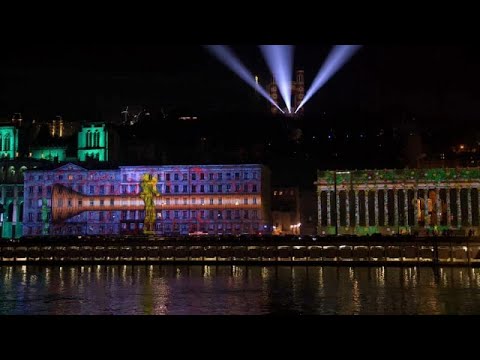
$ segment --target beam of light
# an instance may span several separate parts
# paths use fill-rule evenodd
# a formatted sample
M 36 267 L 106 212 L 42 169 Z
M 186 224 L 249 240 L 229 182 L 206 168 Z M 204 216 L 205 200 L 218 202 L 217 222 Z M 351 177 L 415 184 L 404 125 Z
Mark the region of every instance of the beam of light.
M 283 113 L 284 112 L 275 102 L 263 88 L 256 82 L 255 78 L 245 66 L 241 62 L 235 55 L 231 49 L 227 46 L 223 45 L 205 45 L 206 49 L 212 54 L 221 62 L 229 68 L 243 80 L 249 85 L 257 91 L 266 99 L 275 106 Z
M 301 107 L 327 82 L 361 47 L 361 45 L 336 45 L 331 51 L 321 68 L 314 80 L 311 86 L 307 92 L 304 98 L 294 113 L 298 112 Z
M 264 58 L 278 86 L 279 91 L 284 101 L 289 112 L 291 112 L 291 89 L 293 69 L 294 50 L 294 46 L 290 45 L 261 45 L 260 48 Z

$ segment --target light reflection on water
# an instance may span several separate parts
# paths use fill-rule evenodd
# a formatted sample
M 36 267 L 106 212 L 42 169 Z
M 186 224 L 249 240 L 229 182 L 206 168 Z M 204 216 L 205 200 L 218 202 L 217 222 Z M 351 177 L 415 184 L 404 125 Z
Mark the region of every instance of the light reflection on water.
M 0 314 L 237 314 L 480 314 L 480 269 L 444 268 L 435 271 L 431 268 L 359 267 L 327 267 L 281 266 L 277 267 L 148 265 L 144 266 L 115 265 L 111 266 L 73 266 L 51 267 L 23 266 L 0 266 Z

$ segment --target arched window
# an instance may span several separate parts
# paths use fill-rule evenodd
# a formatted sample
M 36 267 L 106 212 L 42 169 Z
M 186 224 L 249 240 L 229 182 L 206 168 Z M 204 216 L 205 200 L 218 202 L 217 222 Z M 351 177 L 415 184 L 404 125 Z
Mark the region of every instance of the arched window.
M 11 135 L 7 134 L 4 139 L 4 151 L 10 151 L 10 136 Z
M 95 131 L 94 136 L 94 145 L 95 147 L 99 147 L 99 141 L 100 135 L 98 131 L 99 130 Z
M 91 147 L 92 145 L 92 139 L 91 132 L 89 131 L 87 131 L 86 138 L 86 145 L 87 147 Z

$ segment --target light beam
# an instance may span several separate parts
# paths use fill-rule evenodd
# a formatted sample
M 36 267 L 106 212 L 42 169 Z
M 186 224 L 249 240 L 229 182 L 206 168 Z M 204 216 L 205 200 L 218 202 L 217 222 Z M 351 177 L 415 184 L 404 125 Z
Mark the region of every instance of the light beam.
M 249 85 L 257 91 L 266 99 L 275 106 L 283 113 L 284 112 L 273 100 L 268 94 L 255 80 L 255 78 L 245 66 L 241 62 L 235 55 L 229 47 L 225 45 L 205 45 L 206 49 L 212 54 L 221 62 L 229 68 L 243 80 Z
M 311 86 L 307 92 L 303 100 L 297 108 L 295 113 L 299 111 L 300 108 L 304 106 L 307 101 L 333 76 L 361 47 L 361 45 L 336 45 L 331 51 L 321 68 L 314 80 Z
M 277 83 L 279 91 L 289 112 L 291 112 L 291 89 L 293 69 L 294 49 L 294 45 L 260 45 L 260 49 L 273 77 Z

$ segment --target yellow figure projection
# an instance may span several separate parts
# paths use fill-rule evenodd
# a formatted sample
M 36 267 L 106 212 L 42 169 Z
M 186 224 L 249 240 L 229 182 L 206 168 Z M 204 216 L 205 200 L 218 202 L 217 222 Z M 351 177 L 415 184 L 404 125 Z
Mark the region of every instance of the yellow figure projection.
M 155 197 L 159 196 L 159 193 L 157 189 L 157 179 L 150 174 L 144 174 L 142 177 L 140 198 L 144 201 L 145 207 L 144 230 L 144 234 L 153 234 L 154 230 L 156 217 L 155 204 Z

